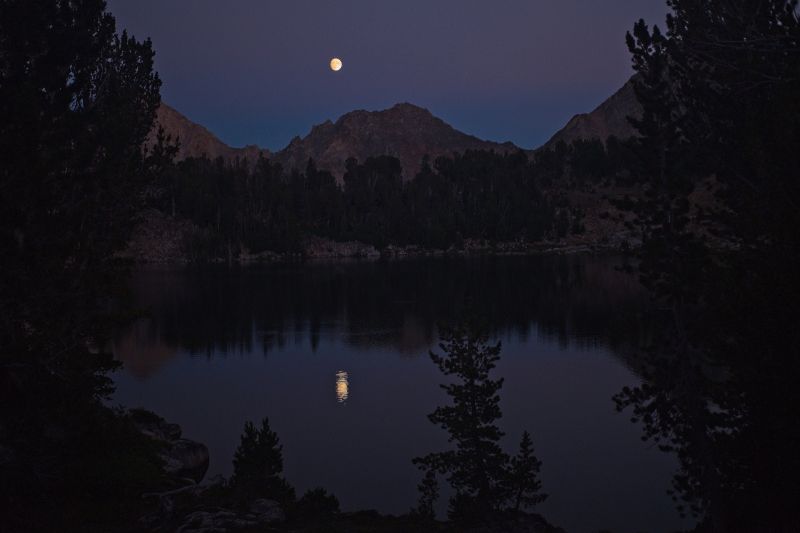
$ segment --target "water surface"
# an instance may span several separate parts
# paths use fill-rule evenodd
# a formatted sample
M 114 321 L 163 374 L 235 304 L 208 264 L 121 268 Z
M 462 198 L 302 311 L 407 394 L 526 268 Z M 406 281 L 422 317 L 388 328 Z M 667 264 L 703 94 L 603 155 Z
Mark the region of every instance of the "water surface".
M 552 257 L 449 258 L 250 267 L 139 271 L 133 281 L 135 298 L 150 313 L 118 338 L 115 351 L 126 367 L 117 376 L 116 402 L 151 409 L 183 427 L 185 436 L 207 443 L 212 457 L 208 475 L 230 475 L 232 457 L 245 421 L 267 417 L 284 444 L 285 474 L 300 492 L 320 485 L 336 494 L 345 510 L 373 508 L 385 513 L 405 513 L 415 504 L 420 476 L 410 459 L 446 447 L 446 435 L 425 416 L 446 400 L 438 385 L 443 380 L 426 353 L 437 346 L 437 323 L 449 322 L 466 312 L 483 317 L 504 349 L 495 375 L 506 378 L 501 394 L 506 450 L 513 453 L 524 428 L 532 433 L 538 457 L 543 461 L 542 480 L 549 499 L 537 509 L 551 521 L 575 533 L 606 530 L 667 532 L 689 525 L 680 521 L 667 494 L 675 460 L 640 440 L 640 428 L 615 411 L 611 397 L 624 386 L 638 384 L 635 346 L 646 330 L 640 318 L 648 300 L 632 276 L 618 271 L 623 259 L 585 256 Z

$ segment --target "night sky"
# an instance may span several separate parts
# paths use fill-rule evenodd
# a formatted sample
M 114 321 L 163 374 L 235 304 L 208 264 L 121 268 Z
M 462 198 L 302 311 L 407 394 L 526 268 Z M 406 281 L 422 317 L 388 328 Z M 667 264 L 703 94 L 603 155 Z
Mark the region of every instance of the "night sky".
M 296 135 L 305 136 L 313 125 L 355 109 L 381 110 L 398 102 L 410 102 L 427 108 L 456 128 L 486 139 L 512 142 L 529 149 L 542 144 L 574 114 L 591 110 L 624 83 L 632 71 L 623 35 L 639 17 L 662 25 L 666 8 L 664 0 L 402 0 L 279 1 L 275 0 L 108 0 L 109 8 L 117 18 L 118 29 L 126 28 L 138 38 L 152 37 L 157 54 L 156 66 L 163 81 L 162 99 L 233 146 L 253 144 L 280 150 Z M 342 58 L 345 67 L 336 74 L 327 65 L 334 55 Z

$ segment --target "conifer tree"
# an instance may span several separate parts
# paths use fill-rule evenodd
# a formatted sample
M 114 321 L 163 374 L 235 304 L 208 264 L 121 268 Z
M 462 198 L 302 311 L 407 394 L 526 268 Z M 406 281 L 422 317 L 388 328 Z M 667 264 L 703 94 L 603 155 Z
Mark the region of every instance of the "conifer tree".
M 151 43 L 117 31 L 116 23 L 103 0 L 3 0 L 0 5 L 0 255 L 2 262 L 0 290 L 0 444 L 4 458 L 0 474 L 0 501 L 4 501 L 4 530 L 75 530 L 86 526 L 74 509 L 87 502 L 103 509 L 102 498 L 110 499 L 134 488 L 139 472 L 122 466 L 129 458 L 150 462 L 134 446 L 123 419 L 103 403 L 114 387 L 107 373 L 118 365 L 111 353 L 109 341 L 126 307 L 123 293 L 126 265 L 116 254 L 126 246 L 147 186 L 169 155 L 149 157 L 143 147 L 160 101 L 160 81 L 153 68 L 154 53 Z
M 421 517 L 431 520 L 435 518 L 435 511 L 434 506 L 439 497 L 439 489 L 435 471 L 429 469 L 418 486 L 420 494 L 416 511 Z
M 440 347 L 445 355 L 430 352 L 430 357 L 444 375 L 457 377 L 457 382 L 440 385 L 452 400 L 453 404 L 439 407 L 429 416 L 430 421 L 449 432 L 449 441 L 455 444 L 455 450 L 431 454 L 413 461 L 423 468 L 444 473 L 457 494 L 451 499 L 450 511 L 451 519 L 468 520 L 475 516 L 499 510 L 504 500 L 503 483 L 508 456 L 498 445 L 503 433 L 494 422 L 501 417 L 498 392 L 504 379 L 491 380 L 490 373 L 499 358 L 501 344 L 489 345 L 487 335 L 460 326 L 452 329 L 442 329 Z
M 237 492 L 245 498 L 262 497 L 268 497 L 284 502 L 289 502 L 295 499 L 295 491 L 282 476 L 283 466 L 282 446 L 276 433 L 271 430 L 268 418 L 264 418 L 260 429 L 256 429 L 255 425 L 250 421 L 246 421 L 240 444 L 235 453 L 233 461 L 234 470 L 232 485 Z
M 511 458 L 508 480 L 509 498 L 512 508 L 515 512 L 525 508 L 532 508 L 546 499 L 548 495 L 541 492 L 542 483 L 538 477 L 542 463 L 535 455 L 531 436 L 528 431 L 524 431 L 517 455 Z
M 504 434 L 495 423 L 503 415 L 499 406 L 499 391 L 503 384 L 503 379 L 491 379 L 490 374 L 500 357 L 501 343 L 489 344 L 487 335 L 474 326 L 442 327 L 440 347 L 444 354 L 430 353 L 431 358 L 445 376 L 453 376 L 457 381 L 441 385 L 452 400 L 452 404 L 438 407 L 428 418 L 449 433 L 449 441 L 455 445 L 455 450 L 432 453 L 424 457 L 414 459 L 414 463 L 427 472 L 420 486 L 421 496 L 420 507 L 432 513 L 432 489 L 436 473 L 445 475 L 455 492 L 451 499 L 448 513 L 451 519 L 462 522 L 474 522 L 489 519 L 492 515 L 505 510 L 511 490 L 518 496 L 518 504 L 536 504 L 540 485 L 536 477 L 540 464 L 534 456 L 530 439 L 524 440 L 520 453 L 513 461 L 501 448 L 499 442 Z
M 704 531 L 791 531 L 798 522 L 796 504 L 785 488 L 796 482 L 797 431 L 784 421 L 797 418 L 796 390 L 785 385 L 797 376 L 797 273 L 800 255 L 797 236 L 800 162 L 796 155 L 800 129 L 800 20 L 797 0 L 723 1 L 670 0 L 666 34 L 650 30 L 640 21 L 628 39 L 637 76 L 634 83 L 645 114 L 639 126 L 639 147 L 653 150 L 666 140 L 673 143 L 665 158 L 642 157 L 641 175 L 652 198 L 665 200 L 638 208 L 646 240 L 641 255 L 640 272 L 665 306 L 658 341 L 648 348 L 652 359 L 644 385 L 622 391 L 615 399 L 619 409 L 633 408 L 634 420 L 643 423 L 644 436 L 678 457 L 681 467 L 672 480 L 680 512 L 692 511 Z M 691 247 L 686 220 L 692 183 L 711 178 L 718 184 L 717 205 L 709 208 L 714 240 L 701 235 Z M 724 381 L 710 375 L 726 375 Z

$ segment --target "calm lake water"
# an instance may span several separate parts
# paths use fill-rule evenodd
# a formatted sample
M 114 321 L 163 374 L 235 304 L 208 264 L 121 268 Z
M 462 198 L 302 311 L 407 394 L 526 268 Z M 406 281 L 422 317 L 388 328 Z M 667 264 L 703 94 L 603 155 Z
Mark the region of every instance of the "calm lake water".
M 541 478 L 549 499 L 536 510 L 569 532 L 667 532 L 691 525 L 680 520 L 666 491 L 677 462 L 640 439 L 641 429 L 615 410 L 611 397 L 624 386 L 638 384 L 635 346 L 646 332 L 640 316 L 648 301 L 633 276 L 620 272 L 621 258 L 581 256 L 448 258 L 247 267 L 139 271 L 133 281 L 135 299 L 150 313 L 118 338 L 115 349 L 125 368 L 116 375 L 115 403 L 148 408 L 183 427 L 185 436 L 206 443 L 212 455 L 208 475 L 231 475 L 232 459 L 245 421 L 268 417 L 284 446 L 285 476 L 301 493 L 319 485 L 336 494 L 344 510 L 372 508 L 385 513 L 404 513 L 416 504 L 420 476 L 410 459 L 447 446 L 445 433 L 427 421 L 427 414 L 447 400 L 438 386 L 443 379 L 427 354 L 437 343 L 437 326 L 468 311 L 485 318 L 504 348 L 495 375 L 506 378 L 501 397 L 506 450 L 513 453 L 524 428 L 532 432 L 537 455 L 543 462 Z

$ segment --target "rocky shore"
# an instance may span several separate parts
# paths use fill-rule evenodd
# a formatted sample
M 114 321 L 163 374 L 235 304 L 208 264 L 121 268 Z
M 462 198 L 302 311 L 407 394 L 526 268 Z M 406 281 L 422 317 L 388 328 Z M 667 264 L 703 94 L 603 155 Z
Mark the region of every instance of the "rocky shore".
M 182 429 L 178 424 L 170 423 L 154 413 L 141 409 L 134 409 L 128 412 L 138 431 L 157 443 L 164 473 L 170 481 L 168 489 L 145 493 L 141 497 L 152 504 L 150 512 L 140 518 L 139 522 L 146 530 L 156 532 L 203 533 L 258 530 L 263 526 L 284 521 L 287 517 L 278 502 L 266 499 L 255 499 L 245 508 L 225 508 L 224 498 L 220 498 L 227 482 L 220 476 L 204 481 L 209 464 L 209 452 L 204 444 L 182 437 Z
M 156 490 L 141 495 L 147 512 L 137 520 L 136 531 L 148 531 L 154 533 L 245 533 L 271 531 L 291 531 L 297 533 L 327 531 L 395 533 L 415 532 L 470 533 L 565 533 L 562 529 L 551 525 L 539 514 L 516 513 L 495 517 L 483 524 L 467 527 L 423 518 L 413 513 L 400 516 L 384 515 L 371 510 L 352 512 L 319 512 L 319 506 L 303 504 L 303 499 L 293 503 L 281 503 L 273 499 L 259 498 L 243 501 L 232 494 L 230 482 L 220 475 L 208 480 L 204 479 L 209 463 L 209 454 L 205 445 L 182 437 L 181 427 L 143 409 L 134 409 L 127 412 L 138 430 L 158 444 L 165 474 L 169 482 Z
M 177 424 L 169 423 L 154 413 L 141 409 L 132 409 L 130 413 L 131 419 L 139 431 L 159 444 L 159 456 L 163 463 L 163 469 L 168 476 L 180 482 L 199 483 L 205 477 L 209 464 L 209 451 L 205 445 L 182 437 L 182 428 Z

